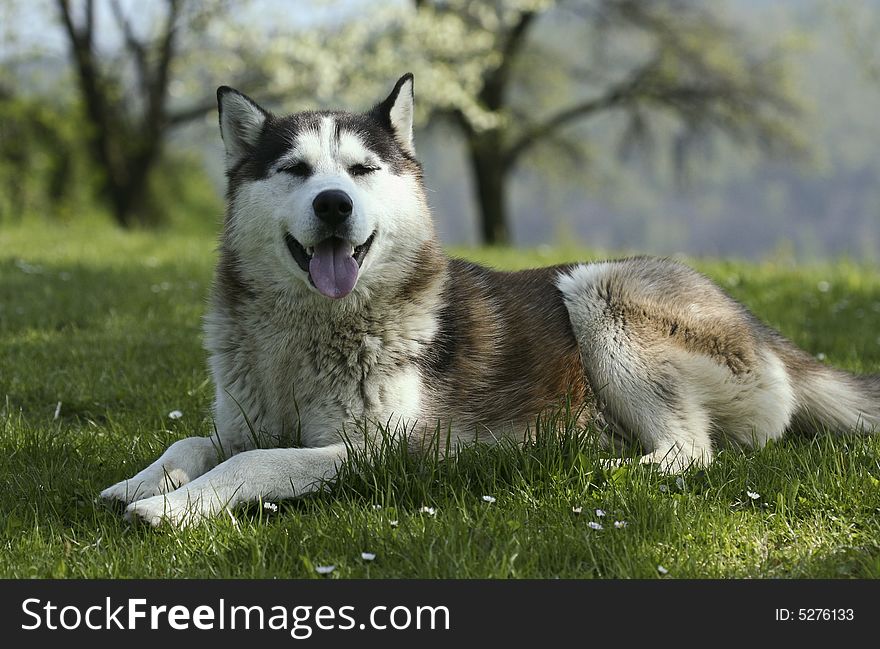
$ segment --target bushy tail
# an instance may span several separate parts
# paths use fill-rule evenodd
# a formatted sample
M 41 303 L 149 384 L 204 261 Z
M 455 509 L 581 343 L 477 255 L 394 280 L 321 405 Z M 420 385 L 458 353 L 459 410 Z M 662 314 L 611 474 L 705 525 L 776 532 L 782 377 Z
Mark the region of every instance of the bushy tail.
M 880 375 L 854 375 L 819 364 L 811 359 L 809 365 L 804 364 L 802 359 L 796 368 L 788 367 L 797 402 L 795 420 L 799 428 L 816 430 L 823 428 L 836 433 L 855 432 L 880 432 Z

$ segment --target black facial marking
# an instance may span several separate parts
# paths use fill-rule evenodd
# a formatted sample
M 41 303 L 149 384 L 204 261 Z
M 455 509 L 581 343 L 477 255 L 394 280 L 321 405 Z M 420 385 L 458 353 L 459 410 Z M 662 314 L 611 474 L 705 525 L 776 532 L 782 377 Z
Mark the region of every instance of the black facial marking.
M 366 148 L 375 153 L 383 163 L 387 165 L 393 173 L 399 175 L 406 171 L 420 174 L 421 168 L 418 162 L 400 147 L 392 131 L 382 125 L 375 111 L 361 114 L 345 113 L 335 113 L 337 124 L 342 130 L 348 131 L 360 138 Z
M 297 177 L 304 178 L 310 176 L 313 172 L 312 168 L 308 163 L 300 161 L 278 168 L 280 172 L 288 173 Z
M 232 197 L 242 183 L 266 178 L 275 169 L 279 159 L 288 152 L 301 133 L 309 130 L 317 132 L 324 117 L 332 117 L 335 121 L 335 137 L 340 138 L 342 131 L 347 131 L 358 137 L 367 149 L 373 152 L 390 172 L 399 175 L 408 173 L 421 178 L 422 170 L 420 163 L 412 156 L 401 148 L 389 127 L 383 123 L 377 107 L 365 113 L 352 113 L 340 111 L 308 111 L 280 117 L 270 114 L 263 126 L 260 136 L 251 153 L 227 173 L 229 183 L 227 196 Z M 302 177 L 304 169 L 295 170 L 285 168 L 283 171 Z M 359 168 L 353 175 L 358 175 Z
M 280 158 L 290 151 L 291 146 L 303 131 L 319 129 L 321 114 L 312 112 L 305 112 L 281 117 L 273 116 L 265 123 L 259 139 L 252 152 L 237 171 L 236 179 L 241 181 L 265 179 L 274 169 Z M 306 167 L 298 167 L 296 162 L 279 170 L 299 176 L 308 176 Z
M 348 171 L 351 176 L 364 176 L 379 170 L 379 167 L 369 165 L 365 164 L 354 164 L 349 167 Z

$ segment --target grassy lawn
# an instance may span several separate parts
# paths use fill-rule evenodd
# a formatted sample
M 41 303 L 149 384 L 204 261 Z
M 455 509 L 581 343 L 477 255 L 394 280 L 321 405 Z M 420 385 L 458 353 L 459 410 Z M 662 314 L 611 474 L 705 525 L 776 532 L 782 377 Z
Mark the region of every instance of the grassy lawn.
M 667 478 L 644 467 L 603 470 L 589 430 L 541 437 L 526 447 L 472 448 L 451 463 L 387 453 L 376 466 L 346 473 L 331 491 L 268 509 L 255 506 L 190 530 L 133 528 L 93 498 L 103 488 L 142 469 L 177 438 L 208 433 L 211 395 L 199 325 L 215 259 L 211 235 L 160 233 L 121 234 L 106 227 L 24 226 L 0 229 L 0 551 L 0 577 L 316 577 L 315 565 L 336 565 L 329 578 L 628 577 L 880 577 L 880 441 L 876 439 L 791 438 L 754 453 L 722 452 L 710 469 Z M 694 264 L 805 349 L 853 371 L 880 371 L 880 270 L 844 262 L 831 265 L 752 264 L 706 260 Z M 513 268 L 595 257 L 585 250 L 461 251 L 465 255 L 501 267 Z M 361 552 L 376 553 L 375 561 L 362 560 Z M 167 417 L 175 409 L 184 413 L 180 420 Z

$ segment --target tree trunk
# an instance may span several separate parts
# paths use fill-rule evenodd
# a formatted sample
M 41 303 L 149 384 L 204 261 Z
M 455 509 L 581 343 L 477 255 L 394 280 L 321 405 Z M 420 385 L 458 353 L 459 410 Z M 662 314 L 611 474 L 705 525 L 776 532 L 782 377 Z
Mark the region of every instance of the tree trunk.
M 142 202 L 144 198 L 143 184 L 131 182 L 121 185 L 110 183 L 106 186 L 106 190 L 114 219 L 119 226 L 125 228 L 130 228 L 139 223 L 144 226 L 147 222 L 145 207 Z
M 125 86 L 117 72 L 105 73 L 99 68 L 94 39 L 95 19 L 94 0 L 86 0 L 84 24 L 78 26 L 74 21 L 69 0 L 57 0 L 60 17 L 66 30 L 90 127 L 88 139 L 93 160 L 104 173 L 101 186 L 101 195 L 109 204 L 117 224 L 128 229 L 136 224 L 151 225 L 157 221 L 157 215 L 151 211 L 148 183 L 151 171 L 160 157 L 162 141 L 168 126 L 165 109 L 171 65 L 176 53 L 177 21 L 181 11 L 181 1 L 167 0 L 167 19 L 161 37 L 157 39 L 155 48 L 139 40 L 118 4 L 111 5 L 128 52 L 140 77 L 144 115 L 133 120 L 126 110 L 126 104 L 116 97 L 125 93 Z
M 506 200 L 507 169 L 502 158 L 502 151 L 499 132 L 494 130 L 471 135 L 468 142 L 472 176 L 478 205 L 480 212 L 479 217 L 482 242 L 487 245 L 509 245 L 511 240 Z
M 147 226 L 156 224 L 156 215 L 151 213 L 151 207 L 149 203 L 148 188 L 149 177 L 158 155 L 158 146 L 154 150 L 126 157 L 121 169 L 109 170 L 104 186 L 104 193 L 111 207 L 114 218 L 118 225 L 124 228 L 130 228 L 136 225 Z

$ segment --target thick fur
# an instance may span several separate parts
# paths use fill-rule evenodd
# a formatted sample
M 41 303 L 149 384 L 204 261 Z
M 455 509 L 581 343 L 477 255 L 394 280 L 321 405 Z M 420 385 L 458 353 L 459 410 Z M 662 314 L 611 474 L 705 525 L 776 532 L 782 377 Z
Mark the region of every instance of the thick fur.
M 766 326 L 702 275 L 671 260 L 642 258 L 502 273 L 444 256 L 432 224 L 412 137 L 413 79 L 406 74 L 385 101 L 366 113 L 319 112 L 276 117 L 233 89 L 220 88 L 218 98 L 229 182 L 228 207 L 205 332 L 215 390 L 215 435 L 179 440 L 148 468 L 102 492 L 102 498 L 125 502 L 129 518 L 186 525 L 244 502 L 300 496 L 333 479 L 349 453 L 382 425 L 405 433 L 414 448 L 441 430 L 460 442 L 525 435 L 542 411 L 569 403 L 584 423 L 597 422 L 609 446 L 637 442 L 645 451 L 643 460 L 673 471 L 709 463 L 720 444 L 760 446 L 790 430 L 868 431 L 880 425 L 880 378 L 856 377 L 821 365 Z M 324 297 L 311 281 L 310 267 L 296 260 L 330 236 L 346 240 L 355 252 L 366 249 L 353 290 L 340 300 Z M 353 212 L 342 225 L 330 227 L 316 216 L 312 201 L 324 190 L 342 190 L 352 199 Z

